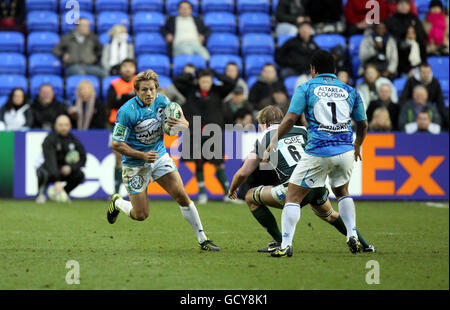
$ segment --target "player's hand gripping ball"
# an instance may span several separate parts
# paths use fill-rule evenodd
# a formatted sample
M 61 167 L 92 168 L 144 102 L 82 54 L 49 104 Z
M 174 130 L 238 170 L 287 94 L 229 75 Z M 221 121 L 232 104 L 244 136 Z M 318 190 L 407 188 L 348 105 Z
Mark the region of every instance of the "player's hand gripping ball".
M 163 131 L 167 134 L 171 136 L 178 134 L 178 130 L 176 130 L 170 126 L 167 122 L 167 121 L 169 117 L 173 117 L 179 119 L 181 118 L 182 112 L 180 105 L 174 102 L 170 102 L 165 108 L 163 113 L 164 117 L 163 124 Z

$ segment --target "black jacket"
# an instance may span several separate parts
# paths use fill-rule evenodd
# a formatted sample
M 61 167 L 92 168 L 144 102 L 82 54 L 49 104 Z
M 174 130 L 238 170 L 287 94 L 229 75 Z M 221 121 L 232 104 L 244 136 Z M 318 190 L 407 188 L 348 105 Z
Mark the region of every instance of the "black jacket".
M 103 104 L 97 97 L 95 100 L 94 112 L 88 129 L 104 129 L 106 124 L 106 109 L 105 104 Z M 74 129 L 78 129 L 77 126 L 77 120 L 72 118 L 71 117 L 72 128 Z M 76 100 L 75 102 L 74 100 L 73 105 L 74 107 Z
M 304 0 L 304 6 L 306 10 L 306 15 L 310 17 L 313 24 L 322 22 L 327 23 L 332 22 L 338 22 L 341 18 L 343 14 L 343 0 Z
M 444 97 L 439 81 L 433 77 L 431 82 L 426 85 L 421 81 L 418 80 L 414 77 L 410 77 L 407 81 L 403 89 L 402 93 L 400 97 L 400 103 L 404 103 L 412 98 L 413 94 L 413 90 L 416 86 L 421 85 L 425 86 L 428 92 L 428 99 L 431 103 L 435 103 L 440 113 L 445 109 Z
M 401 106 L 399 104 L 395 104 L 389 101 L 390 102 L 383 102 L 383 101 L 379 99 L 377 100 L 371 101 L 368 107 L 366 113 L 369 124 L 372 120 L 374 111 L 378 108 L 384 107 L 388 110 L 391 122 L 392 128 L 393 131 L 397 131 L 401 129 L 398 126 L 398 120 Z
M 36 98 L 33 103 L 31 107 L 33 111 L 33 128 L 52 129 L 55 121 L 58 116 L 62 114 L 67 114 L 66 105 L 60 102 L 55 99 L 47 106 L 43 106 L 38 98 Z
M 175 33 L 176 16 L 169 18 L 166 23 L 161 29 L 161 33 L 165 36 L 168 34 L 170 34 L 174 35 Z M 201 18 L 193 16 L 194 21 L 197 28 L 198 33 L 202 35 L 206 38 L 210 35 L 211 31 L 207 26 L 205 26 Z
M 303 2 L 306 0 L 280 0 L 277 7 L 276 12 L 276 18 L 279 23 L 283 22 L 288 23 L 295 25 L 297 24 L 297 17 L 302 16 L 306 16 L 306 13 Z
M 277 80 L 270 84 L 260 79 L 251 87 L 249 95 L 249 101 L 256 110 L 260 110 L 264 107 L 262 101 L 267 98 L 270 98 L 275 89 L 282 89 L 286 92 L 285 86 L 281 80 Z
M 288 67 L 293 69 L 300 73 L 304 73 L 309 71 L 309 67 L 312 55 L 315 51 L 319 49 L 318 45 L 313 41 L 311 36 L 310 41 L 306 42 L 297 35 L 296 37 L 292 38 L 287 41 L 280 47 L 276 50 L 275 59 L 278 64 L 283 67 Z
M 84 148 L 80 141 L 76 138 L 70 133 L 65 137 L 58 134 L 53 130 L 45 139 L 42 145 L 44 158 L 44 166 L 50 175 L 55 175 L 59 180 L 60 174 L 60 170 L 62 166 L 67 165 L 65 158 L 68 152 L 74 150 L 78 151 L 80 156 L 78 162 L 73 164 L 69 164 L 72 170 L 73 171 L 80 170 L 86 163 L 86 153 Z

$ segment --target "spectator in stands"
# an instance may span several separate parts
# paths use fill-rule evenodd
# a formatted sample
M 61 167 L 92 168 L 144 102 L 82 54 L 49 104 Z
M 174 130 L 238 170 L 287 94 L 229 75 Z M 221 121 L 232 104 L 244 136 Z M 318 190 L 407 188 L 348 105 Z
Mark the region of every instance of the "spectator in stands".
M 25 0 L 11 0 L 7 1 L 0 1 L 0 30 L 11 31 L 15 31 L 26 32 L 25 22 L 26 10 L 25 4 Z
M 371 2 L 374 0 L 348 0 L 344 8 L 345 20 L 347 24 L 347 35 L 361 34 L 371 26 L 367 23 L 367 18 L 372 18 L 375 16 L 371 12 L 374 6 L 367 2 Z M 386 20 L 388 12 L 387 7 L 385 1 L 378 1 L 379 5 L 379 15 L 380 21 Z
M 340 71 L 343 68 L 347 68 L 351 67 L 351 63 L 349 58 L 348 56 L 348 52 L 345 45 L 335 45 L 337 46 L 333 47 L 330 51 L 334 58 L 335 63 L 336 71 Z
M 380 107 L 376 109 L 375 109 L 372 120 L 369 123 L 369 131 L 382 132 L 387 132 L 391 131 L 392 128 L 390 115 L 388 110 L 384 107 Z
M 367 110 L 369 103 L 379 99 L 379 90 L 381 85 L 385 84 L 390 85 L 391 89 L 391 101 L 397 104 L 398 100 L 397 90 L 389 79 L 380 76 L 380 73 L 375 65 L 371 64 L 366 64 L 364 74 L 364 82 L 356 87 L 360 94 L 366 110 Z
M 275 30 L 277 37 L 285 35 L 290 35 L 294 36 L 298 34 L 298 29 L 297 25 L 304 22 L 311 22 L 310 17 L 306 15 L 304 4 L 305 0 L 280 0 L 277 5 L 276 14 L 277 25 Z
M 209 60 L 210 56 L 208 51 L 204 45 L 210 33 L 210 29 L 204 25 L 203 21 L 198 17 L 192 17 L 192 5 L 187 1 L 181 1 L 178 5 L 178 9 L 179 15 L 175 17 L 170 17 L 161 31 L 169 45 L 169 49 L 173 48 L 173 56 L 176 56 L 184 54 L 194 54 L 202 56 L 205 60 Z
M 340 68 L 337 72 L 336 77 L 337 75 L 338 80 L 351 86 L 353 85 L 352 80 L 351 82 L 351 77 L 350 70 L 347 68 Z
M 234 122 L 235 124 L 240 125 L 244 128 L 248 126 L 249 125 L 254 123 L 253 112 L 244 108 L 240 108 L 236 113 L 236 116 Z
M 0 122 L 2 122 L 5 127 L 4 130 L 8 130 L 12 131 L 19 130 L 26 130 L 32 127 L 33 121 L 33 114 L 29 104 L 28 99 L 23 89 L 19 88 L 14 88 L 10 93 L 7 101 L 5 105 L 0 108 Z
M 224 120 L 225 124 L 235 124 L 236 117 L 236 113 L 241 109 L 245 109 L 253 113 L 253 108 L 246 98 L 245 91 L 242 86 L 236 85 L 230 95 L 230 100 L 225 100 L 224 107 Z
M 237 64 L 233 62 L 229 62 L 225 68 L 225 75 L 234 80 L 235 80 L 236 86 L 237 87 L 238 86 L 242 87 L 243 91 L 244 98 L 246 99 L 248 98 L 248 94 L 249 92 L 247 84 L 245 80 L 239 76 L 239 68 Z M 231 93 L 224 99 L 224 103 L 225 102 L 231 99 Z
M 276 62 L 282 67 L 281 72 L 281 76 L 283 79 L 289 76 L 305 74 L 309 73 L 309 66 L 312 54 L 319 49 L 318 45 L 313 40 L 312 32 L 313 30 L 311 24 L 307 22 L 304 22 L 298 25 L 298 32 L 297 36 L 288 40 L 280 47 L 276 49 L 275 58 Z
M 431 122 L 440 126 L 441 124 L 441 118 L 438 111 L 436 107 L 428 101 L 428 93 L 426 88 L 422 85 L 417 85 L 413 90 L 413 99 L 410 100 L 403 104 L 400 112 L 399 119 L 398 123 L 401 130 L 406 130 L 405 126 L 410 123 L 416 123 L 419 112 L 427 112 L 430 116 Z
M 390 119 L 390 124 L 391 130 L 398 130 L 398 120 L 400 109 L 400 105 L 396 104 L 391 101 L 391 86 L 388 84 L 382 84 L 379 89 L 379 99 L 370 102 L 366 112 L 368 121 L 370 124 L 374 116 L 376 109 L 383 108 L 387 109 Z
M 259 111 L 263 108 L 262 101 L 266 98 L 270 98 L 275 88 L 285 87 L 282 81 L 278 79 L 277 73 L 276 69 L 274 65 L 269 63 L 264 66 L 259 77 L 257 82 L 251 87 L 249 95 L 249 101 L 255 109 Z
M 398 47 L 398 52 L 400 61 L 398 71 L 399 69 L 399 74 L 408 73 L 403 63 L 403 62 L 408 60 L 412 67 L 419 65 L 422 60 L 426 59 L 426 33 L 420 20 L 411 11 L 410 0 L 397 0 L 397 12 L 392 16 L 385 20 L 386 25 L 390 34 L 396 39 Z M 419 48 L 418 52 L 415 42 L 417 42 Z
M 61 38 L 60 42 L 54 47 L 52 51 L 54 55 L 62 59 L 62 61 L 66 68 L 66 74 L 67 76 L 79 74 L 84 75 L 93 75 L 102 78 L 106 75 L 104 70 L 101 66 L 97 65 L 101 57 L 102 50 L 102 46 L 95 34 L 90 31 L 90 27 L 89 20 L 84 18 L 80 18 L 75 30 Z
M 108 33 L 111 41 L 103 47 L 101 62 L 104 69 L 109 75 L 120 75 L 120 65 L 124 59 L 134 59 L 134 45 L 128 42 L 129 35 L 125 26 L 118 24 L 114 25 Z
M 382 76 L 392 79 L 397 75 L 398 59 L 398 53 L 396 41 L 390 35 L 387 31 L 386 25 L 382 22 L 379 24 L 374 25 L 373 30 L 366 31 L 365 36 L 361 43 L 359 50 L 359 57 L 362 63 L 359 72 L 360 76 L 363 72 L 363 65 L 370 63 L 375 65 L 381 73 Z
M 186 98 L 186 102 L 183 106 L 183 111 L 186 118 L 193 128 L 196 126 L 193 120 L 193 116 L 201 116 L 202 127 L 207 124 L 218 124 L 223 130 L 225 123 L 223 109 L 223 99 L 235 88 L 235 81 L 223 74 L 219 74 L 210 69 L 204 69 L 197 72 L 197 81 L 193 74 L 186 73 L 174 78 L 173 82 L 175 86 Z M 196 164 L 196 175 L 200 190 L 199 203 L 206 203 L 208 199 L 204 185 L 203 170 L 204 163 L 208 161 L 215 166 L 217 177 L 226 195 L 228 191 L 228 183 L 224 169 L 223 150 L 222 146 L 222 151 L 217 149 L 213 150 L 209 149 L 213 154 L 212 158 L 205 158 L 203 152 L 201 152 L 201 158 L 194 160 Z M 191 153 L 188 158 L 183 157 L 183 159 L 189 161 L 193 159 L 195 154 L 193 145 L 194 141 L 198 141 L 199 137 L 193 135 L 194 130 L 190 130 Z M 201 140 L 201 146 L 211 137 L 202 133 Z M 215 77 L 220 81 L 221 85 L 214 84 L 213 79 Z M 223 137 L 221 133 L 220 140 L 223 144 Z
M 135 61 L 132 59 L 126 59 L 121 62 L 120 69 L 120 77 L 110 83 L 111 84 L 108 90 L 106 102 L 108 117 L 109 127 L 113 126 L 116 120 L 118 111 L 122 105 L 135 96 L 134 87 L 134 82 L 137 70 Z M 113 151 L 115 158 L 115 168 L 114 172 L 115 180 L 115 193 L 119 193 L 120 187 L 122 183 L 122 166 L 121 162 L 122 156 L 119 152 Z
M 100 129 L 105 128 L 106 116 L 106 111 L 103 103 L 97 98 L 94 87 L 89 80 L 83 80 L 78 84 L 76 92 L 76 97 L 71 107 L 68 108 L 68 112 L 71 118 L 72 124 L 72 128 L 80 130 L 95 129 Z
M 440 56 L 449 54 L 449 18 L 444 12 L 443 5 L 440 0 L 432 0 L 429 6 L 429 10 L 424 21 L 424 27 L 428 37 L 427 53 L 430 54 Z
M 315 34 L 326 33 L 342 33 L 345 27 L 341 20 L 342 20 L 343 4 L 342 0 L 305 0 L 305 7 L 307 16 L 309 16 L 314 27 Z
M 54 182 L 55 193 L 60 193 L 64 191 L 68 194 L 80 184 L 82 183 L 85 177 L 81 169 L 86 163 L 86 153 L 84 147 L 78 139 L 70 133 L 71 127 L 70 118 L 66 115 L 59 115 L 56 120 L 53 131 L 49 133 L 42 144 L 43 156 L 43 162 L 37 170 L 38 186 L 38 195 L 36 199 L 36 203 L 46 203 L 46 197 L 44 193 L 46 187 L 49 183 Z M 67 182 L 65 186 L 62 185 L 63 180 Z
M 62 114 L 67 114 L 67 110 L 66 105 L 60 102 L 55 98 L 54 91 L 52 85 L 48 84 L 42 84 L 38 95 L 35 99 L 31 107 L 33 112 L 33 128 L 39 128 L 48 130 L 52 129 L 54 123 L 57 117 Z
M 390 17 L 395 14 L 395 13 L 397 9 L 397 0 L 381 0 L 385 3 L 387 11 L 387 17 Z M 409 0 L 410 6 L 410 12 L 416 16 L 418 16 L 418 13 L 417 8 L 415 4 L 415 0 Z
M 290 104 L 290 100 L 286 91 L 286 87 L 280 85 L 276 85 L 273 89 L 271 96 L 266 98 L 261 101 L 261 107 L 263 108 L 269 105 L 273 105 L 277 107 L 281 110 L 282 110 L 284 114 L 286 113 L 288 109 Z
M 175 102 L 179 104 L 179 105 L 183 105 L 186 101 L 186 99 L 181 92 L 177 89 L 173 83 L 168 87 L 167 91 L 168 93 L 168 98 L 173 102 Z M 192 64 L 188 63 L 190 64 L 186 64 L 183 68 L 183 73 L 181 74 L 190 74 L 194 76 L 195 76 L 196 72 L 196 67 Z
M 434 134 L 438 134 L 442 131 L 439 125 L 435 123 L 432 123 L 431 120 L 430 114 L 426 109 L 424 110 L 419 112 L 417 116 L 416 122 L 412 122 L 405 125 L 405 132 L 409 134 L 415 133 L 418 132 L 425 132 Z

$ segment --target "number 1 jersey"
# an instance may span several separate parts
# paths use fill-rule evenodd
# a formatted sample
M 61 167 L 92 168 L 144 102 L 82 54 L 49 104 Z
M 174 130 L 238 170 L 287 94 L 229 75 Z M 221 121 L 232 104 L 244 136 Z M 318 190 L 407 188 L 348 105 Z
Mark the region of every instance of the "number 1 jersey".
M 352 87 L 338 80 L 334 74 L 319 74 L 317 77 L 297 87 L 291 101 L 288 113 L 294 113 L 299 115 L 305 112 L 305 116 L 308 122 L 308 137 L 305 152 L 310 155 L 322 157 L 329 157 L 344 153 L 353 149 L 353 135 L 351 123 L 352 119 L 356 122 L 367 120 L 365 110 L 359 93 Z

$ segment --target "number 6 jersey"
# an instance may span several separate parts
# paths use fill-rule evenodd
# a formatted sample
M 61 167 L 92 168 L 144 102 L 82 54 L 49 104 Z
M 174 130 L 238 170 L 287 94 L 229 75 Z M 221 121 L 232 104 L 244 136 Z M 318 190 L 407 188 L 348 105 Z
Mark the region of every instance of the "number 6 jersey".
M 334 74 L 319 74 L 317 77 L 299 86 L 296 90 L 292 98 L 288 112 L 299 115 L 305 112 L 305 116 L 308 122 L 308 141 L 305 150 L 306 153 L 314 156 L 325 157 L 329 157 L 344 153 L 353 149 L 353 135 L 351 123 L 351 118 L 356 122 L 367 120 L 365 110 L 360 95 L 355 89 L 344 83 L 338 80 Z

